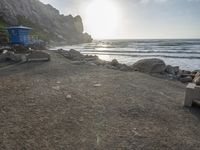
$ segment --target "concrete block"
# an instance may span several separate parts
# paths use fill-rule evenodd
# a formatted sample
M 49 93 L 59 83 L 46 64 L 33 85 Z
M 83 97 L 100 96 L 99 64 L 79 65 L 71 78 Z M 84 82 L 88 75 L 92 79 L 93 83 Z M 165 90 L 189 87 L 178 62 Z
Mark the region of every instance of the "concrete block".
M 197 85 L 193 83 L 189 83 L 187 87 L 186 88 L 185 97 L 184 106 L 191 107 L 193 102 L 195 101 L 199 101 L 200 103 L 200 86 L 197 86 Z

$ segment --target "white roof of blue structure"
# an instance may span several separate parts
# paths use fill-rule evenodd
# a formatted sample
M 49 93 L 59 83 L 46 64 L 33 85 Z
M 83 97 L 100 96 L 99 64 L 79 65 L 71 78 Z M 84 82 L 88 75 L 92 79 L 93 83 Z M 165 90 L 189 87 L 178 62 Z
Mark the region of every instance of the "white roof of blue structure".
M 25 26 L 12 26 L 10 27 L 5 28 L 8 29 L 25 29 L 29 30 L 33 29 Z

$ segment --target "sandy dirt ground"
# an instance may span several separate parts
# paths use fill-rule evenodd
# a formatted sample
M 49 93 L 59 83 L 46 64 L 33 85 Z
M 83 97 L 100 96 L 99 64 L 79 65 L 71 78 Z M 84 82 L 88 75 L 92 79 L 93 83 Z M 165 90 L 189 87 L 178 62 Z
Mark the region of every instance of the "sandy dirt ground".
M 185 85 L 178 82 L 157 78 L 144 74 L 136 72 L 123 72 L 90 65 L 74 65 L 62 56 L 54 52 L 51 52 L 51 62 L 24 63 L 0 69 L 0 149 L 5 150 L 200 150 L 200 108 L 196 106 L 189 108 L 183 107 Z

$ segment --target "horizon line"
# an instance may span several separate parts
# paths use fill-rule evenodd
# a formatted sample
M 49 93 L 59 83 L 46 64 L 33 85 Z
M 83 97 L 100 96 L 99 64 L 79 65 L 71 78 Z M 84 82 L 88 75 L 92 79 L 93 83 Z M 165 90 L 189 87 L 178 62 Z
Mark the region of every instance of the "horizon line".
M 92 40 L 200 40 L 200 36 L 199 38 L 95 38 Z

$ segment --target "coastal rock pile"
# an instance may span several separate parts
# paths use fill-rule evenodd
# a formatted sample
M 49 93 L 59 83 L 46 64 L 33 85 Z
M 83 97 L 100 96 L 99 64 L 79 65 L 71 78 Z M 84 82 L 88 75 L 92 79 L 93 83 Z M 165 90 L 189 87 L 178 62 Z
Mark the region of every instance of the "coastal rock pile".
M 14 62 L 18 62 L 22 61 L 22 58 L 20 54 L 15 54 L 14 52 L 8 51 L 5 50 L 0 56 L 0 62 L 4 62 L 9 60 Z
M 175 66 L 167 65 L 165 69 L 165 72 L 174 76 L 178 75 L 179 71 L 180 71 L 179 66 Z
M 20 49 L 20 54 L 19 51 L 15 49 L 13 48 L 4 48 L 3 52 L 0 51 L 0 63 L 4 63 L 9 61 L 12 62 L 16 63 L 21 62 L 39 61 L 49 61 L 50 59 L 50 55 L 47 53 L 43 51 L 29 50 L 24 50 L 26 51 L 21 50 Z M 24 52 L 22 53 L 21 53 L 22 51 L 23 51 Z
M 193 82 L 200 86 L 200 69 L 199 71 L 197 70 L 192 72 L 190 71 L 182 70 L 177 66 L 166 65 L 164 61 L 160 59 L 144 59 L 140 60 L 133 64 L 134 65 L 128 66 L 129 65 L 119 63 L 118 60 L 115 59 L 110 62 L 99 59 L 98 56 L 83 55 L 78 51 L 72 49 L 68 51 L 61 49 L 60 48 L 57 52 L 61 54 L 68 59 L 72 60 L 73 61 L 72 63 L 77 65 L 86 64 L 101 66 L 104 66 L 110 69 L 118 70 L 123 71 L 137 71 L 150 74 L 156 74 L 171 80 L 178 80 L 184 83 L 186 83 Z
M 132 69 L 131 67 L 124 64 L 120 64 L 115 58 L 114 60 L 110 62 L 99 59 L 98 56 L 84 55 L 82 54 L 78 51 L 72 49 L 68 51 L 61 49 L 60 48 L 57 52 L 60 54 L 61 54 L 68 59 L 72 60 L 73 62 L 71 63 L 78 65 L 85 64 L 85 63 L 87 64 L 100 66 L 104 66 L 110 69 L 125 71 L 131 71 Z

